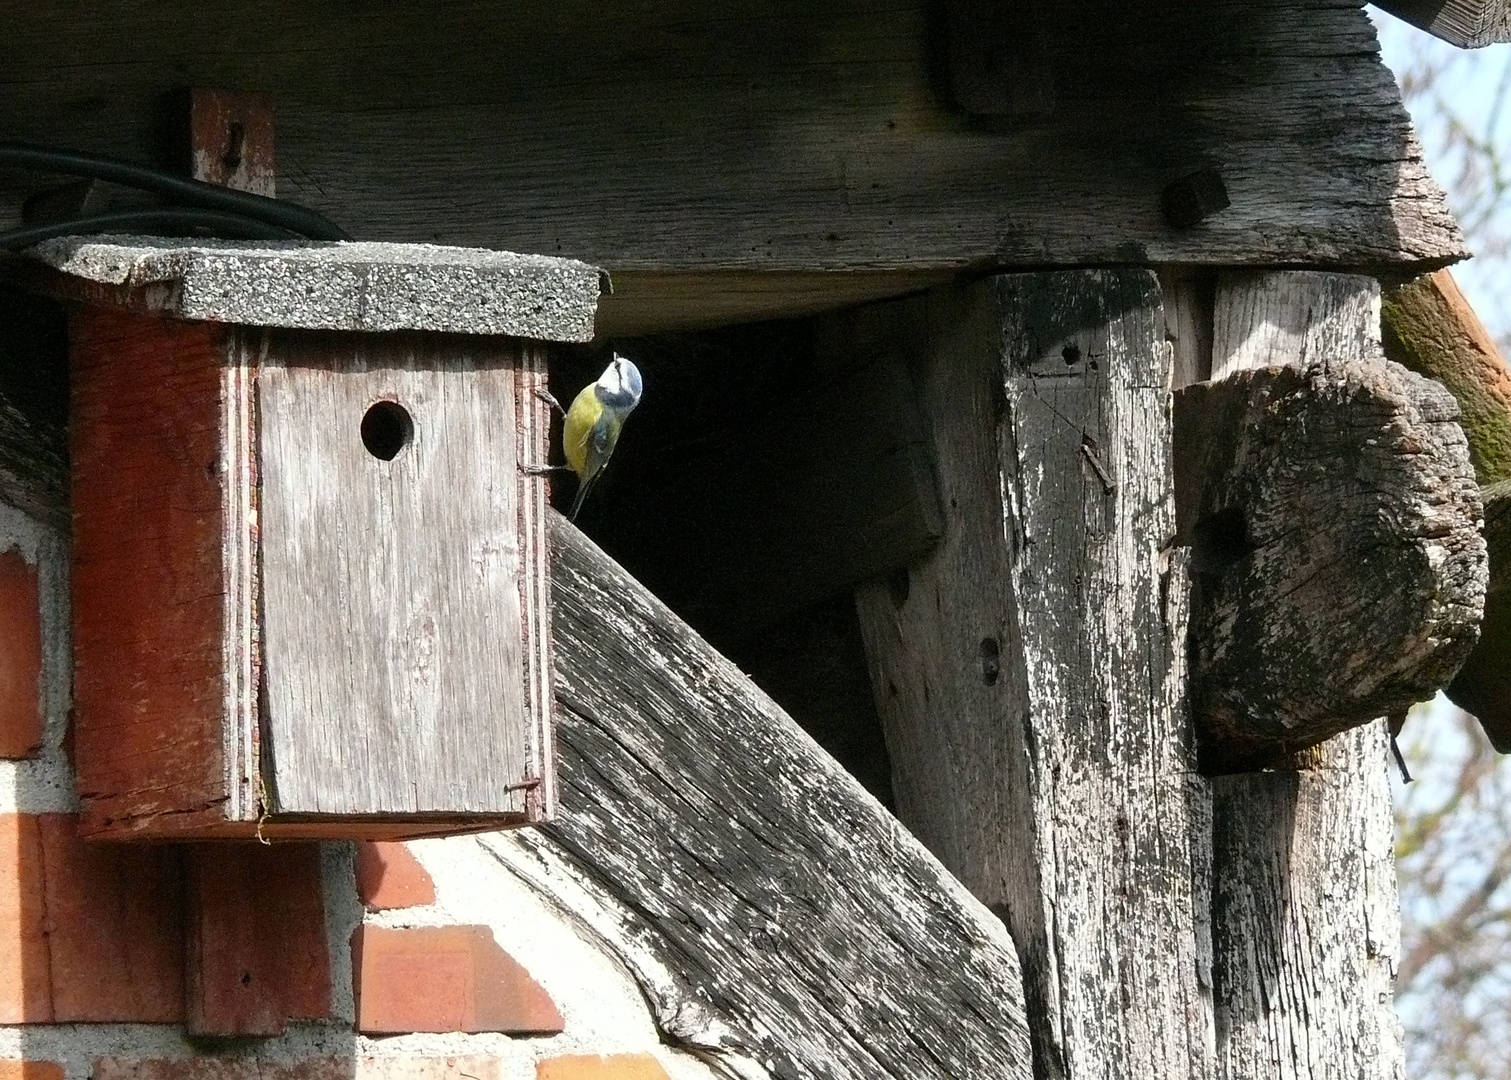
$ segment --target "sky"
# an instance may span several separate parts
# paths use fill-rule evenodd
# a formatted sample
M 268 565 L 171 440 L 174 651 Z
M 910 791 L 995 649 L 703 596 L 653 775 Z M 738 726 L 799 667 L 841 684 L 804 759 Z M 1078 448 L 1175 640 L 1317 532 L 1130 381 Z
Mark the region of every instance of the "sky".
M 1400 82 L 1430 168 L 1447 193 L 1449 204 L 1468 234 L 1474 258 L 1453 268 L 1454 276 L 1493 335 L 1501 342 L 1503 354 L 1511 342 L 1511 44 L 1462 51 L 1371 7 L 1380 38 L 1382 56 Z

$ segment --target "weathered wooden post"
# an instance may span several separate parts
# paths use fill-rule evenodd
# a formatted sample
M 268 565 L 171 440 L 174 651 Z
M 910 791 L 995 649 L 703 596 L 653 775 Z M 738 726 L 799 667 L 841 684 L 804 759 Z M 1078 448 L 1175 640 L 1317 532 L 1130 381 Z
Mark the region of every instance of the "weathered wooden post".
M 1186 583 L 1175 537 L 1168 386 L 1170 356 L 1156 281 L 1150 272 L 1130 270 L 1000 276 L 894 308 L 895 317 L 922 316 L 921 400 L 934 440 L 946 520 L 942 544 L 907 573 L 857 590 L 876 698 L 891 748 L 899 815 L 963 882 L 1005 918 L 1019 947 L 1038 1077 L 1210 1077 L 1214 1042 L 1195 822 L 1203 819 L 1205 794 L 1181 697 Z M 880 328 L 869 341 L 856 334 L 851 347 L 866 350 L 898 335 Z

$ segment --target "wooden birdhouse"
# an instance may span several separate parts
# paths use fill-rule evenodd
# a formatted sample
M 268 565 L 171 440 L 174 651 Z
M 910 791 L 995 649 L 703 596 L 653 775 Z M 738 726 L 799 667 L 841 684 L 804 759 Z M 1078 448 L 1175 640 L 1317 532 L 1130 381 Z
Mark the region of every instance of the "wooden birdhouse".
M 601 276 L 593 267 L 567 260 L 414 245 L 240 246 L 165 240 L 71 241 L 44 247 L 49 287 L 76 300 L 70 315 L 76 762 L 84 833 L 126 838 L 414 836 L 538 822 L 552 812 L 551 692 L 543 479 L 522 467 L 546 460 L 549 414 L 541 397 L 550 343 L 590 339 Z

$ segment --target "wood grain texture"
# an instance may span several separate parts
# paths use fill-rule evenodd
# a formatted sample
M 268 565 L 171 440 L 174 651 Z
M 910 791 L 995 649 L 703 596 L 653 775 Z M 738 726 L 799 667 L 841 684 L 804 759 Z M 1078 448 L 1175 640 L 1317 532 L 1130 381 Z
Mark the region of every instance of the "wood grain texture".
M 521 455 L 544 458 L 544 446 L 521 446 L 514 373 L 522 350 L 508 339 L 278 334 L 272 337 L 258 374 L 262 614 L 272 810 L 304 814 L 519 813 L 525 812 L 525 786 L 540 776 L 526 711 L 527 649 L 544 649 L 542 640 L 526 641 L 522 578 L 527 560 L 544 554 L 522 547 L 519 532 L 522 486 Z M 375 456 L 363 442 L 364 416 L 384 401 L 404 411 L 412 435 L 389 461 Z
M 547 827 L 483 840 L 504 863 L 568 910 L 622 958 L 644 991 L 664 1037 L 739 1078 L 1028 1078 L 1029 1058 L 1018 965 L 1005 929 L 860 787 L 759 690 L 561 517 L 551 515 L 561 793 L 559 818 Z
M 224 518 L 221 427 L 224 327 L 82 308 L 70 320 L 72 409 L 69 423 L 74 521 L 71 576 L 74 660 L 74 754 L 84 833 L 149 829 L 161 817 L 181 828 L 223 820 L 228 766 L 222 741 L 225 689 L 223 663 L 226 578 L 222 557 Z
M 1280 770 L 1223 776 L 1214 780 L 1213 883 L 1213 939 L 1220 1077 L 1249 1080 L 1333 1078 L 1395 1080 L 1403 1076 L 1401 1029 L 1392 1005 L 1400 920 L 1394 869 L 1387 731 L 1380 722 L 1353 729 L 1322 744 L 1319 764 L 1305 770 Z
M 274 140 L 274 118 L 271 100 L 264 94 L 238 92 L 206 86 L 195 86 L 189 92 L 189 138 L 192 175 L 195 179 L 269 197 L 276 197 L 276 182 Z
M 28 417 L 0 393 L 0 500 L 54 526 L 66 526 L 70 521 L 66 441 L 63 431 L 47 423 Z
M 1202 768 L 1210 774 L 1267 767 L 1330 736 L 1428 699 L 1453 676 L 1475 645 L 1484 601 L 1486 566 L 1480 499 L 1455 401 L 1441 386 L 1389 362 L 1314 363 L 1311 367 L 1251 370 L 1177 391 L 1175 413 L 1177 543 L 1193 546 L 1196 567 L 1190 693 L 1198 724 Z
M 280 194 L 324 210 L 356 236 L 567 254 L 611 269 L 626 307 L 637 305 L 638 282 L 694 271 L 837 272 L 833 278 L 790 279 L 779 293 L 704 293 L 725 324 L 809 305 L 826 281 L 853 290 L 850 273 L 1103 263 L 1441 265 L 1466 253 L 1422 160 L 1367 17 L 1352 0 L 1222 0 L 1193 4 L 1068 0 L 1045 22 L 1042 66 L 1056 74 L 1051 114 L 1008 130 L 992 130 L 952 108 L 933 59 L 933 7 L 924 0 L 757 0 L 734 11 L 686 0 L 627 6 L 538 0 L 506 9 L 476 0 L 433 11 L 390 2 L 339 15 L 290 0 L 199 9 L 185 3 L 109 6 L 81 22 L 61 0 L 48 0 L 0 43 L 0 128 L 17 137 L 154 160 L 162 94 L 189 84 L 233 86 L 272 95 L 279 122 Z M 1176 230 L 1162 219 L 1159 196 L 1169 181 L 1207 164 L 1219 167 L 1233 204 L 1192 230 Z M 13 215 L 28 181 L 4 186 Z
M 1504 0 L 1381 0 L 1379 7 L 1417 27 L 1462 48 L 1478 48 L 1495 43 L 1511 41 L 1511 4 Z
M 319 846 L 315 844 L 188 844 L 184 850 L 186 884 L 185 961 L 185 1023 L 191 1035 L 268 1036 L 282 1034 L 290 1020 L 325 1018 L 331 1011 L 331 984 Z
M 1340 1077 L 1398 1080 L 1403 1071 L 1402 1033 L 1391 1002 L 1399 939 L 1384 721 L 1376 721 L 1325 741 L 1311 756 L 1316 768 L 1274 770 L 1220 779 L 1213 786 L 1212 931 L 1219 1080 L 1313 1080 Z M 1214 375 L 1241 369 L 1237 353 L 1296 365 L 1304 357 L 1335 362 L 1380 361 L 1378 286 L 1368 278 L 1280 272 L 1219 281 L 1215 318 Z M 1291 352 L 1247 348 L 1245 342 L 1275 339 L 1277 326 L 1289 337 Z M 1282 852 L 1296 873 L 1261 872 Z M 1338 844 L 1333 839 L 1346 834 L 1359 842 Z
M 1511 479 L 1511 374 L 1495 343 L 1447 270 L 1443 270 L 1385 291 L 1382 302 L 1383 332 L 1382 343 L 1387 357 L 1443 384 L 1459 403 L 1464 427 L 1479 482 L 1486 485 Z
M 1022 956 L 1037 1076 L 1211 1076 L 1213 1034 L 1191 839 L 1206 796 L 1182 702 L 1185 580 L 1162 553 L 1174 536 L 1165 324 L 1153 275 L 1140 271 L 1000 276 L 960 293 L 929 294 L 922 382 L 947 511 L 943 544 L 911 569 L 906 588 L 878 582 L 857 594 L 877 702 L 888 734 L 900 816 L 979 897 L 1004 915 Z

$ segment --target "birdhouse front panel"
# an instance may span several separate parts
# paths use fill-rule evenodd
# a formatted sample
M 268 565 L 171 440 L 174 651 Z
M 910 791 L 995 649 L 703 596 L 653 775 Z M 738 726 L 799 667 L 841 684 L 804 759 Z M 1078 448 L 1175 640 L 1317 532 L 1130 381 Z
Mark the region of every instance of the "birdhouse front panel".
M 540 680 L 539 650 L 527 649 L 521 522 L 540 483 L 519 470 L 521 457 L 545 456 L 527 423 L 534 409 L 517 407 L 521 373 L 543 370 L 543 348 L 513 339 L 422 335 L 330 335 L 275 331 L 257 374 L 257 411 L 269 793 L 275 813 L 347 815 L 456 813 L 523 814 L 541 750 L 529 722 L 526 688 Z
M 75 741 L 84 833 L 146 840 L 234 836 L 392 838 L 528 824 L 549 817 L 554 802 L 545 476 L 550 413 L 542 395 L 552 342 L 588 339 L 600 280 L 596 269 L 569 261 L 398 245 L 169 250 L 96 243 L 60 250 L 61 292 L 77 301 L 70 316 L 74 538 Z

